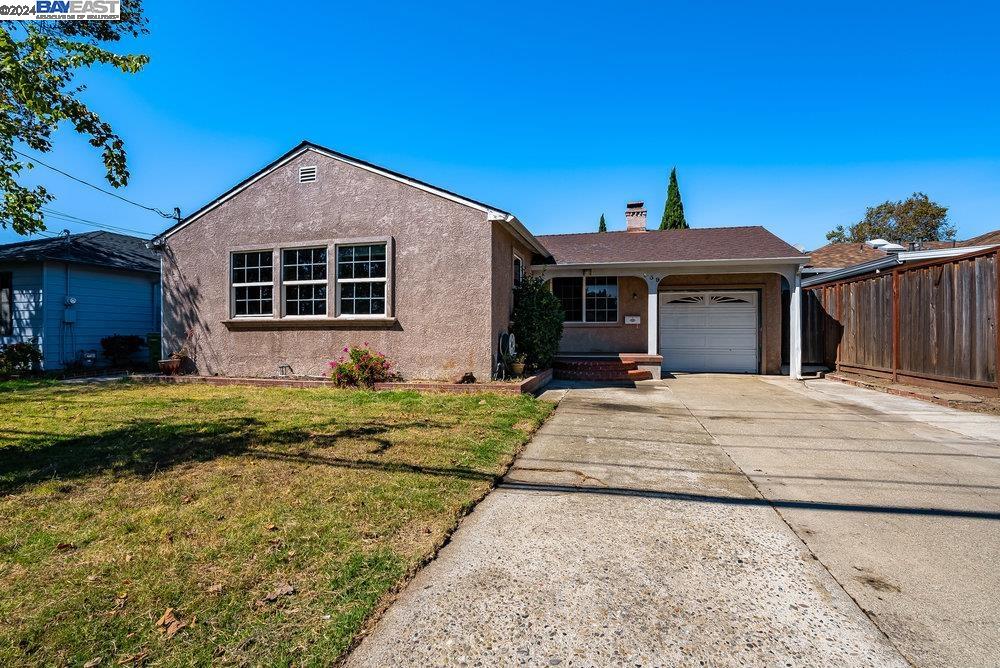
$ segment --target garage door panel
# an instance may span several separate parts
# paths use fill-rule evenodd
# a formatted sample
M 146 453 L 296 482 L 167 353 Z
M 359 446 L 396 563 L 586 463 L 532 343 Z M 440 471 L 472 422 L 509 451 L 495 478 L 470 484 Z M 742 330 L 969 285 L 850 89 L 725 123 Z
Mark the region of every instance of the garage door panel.
M 660 294 L 659 350 L 664 359 L 663 368 L 668 371 L 736 372 L 753 373 L 758 372 L 758 325 L 757 292 L 709 292 L 669 292 Z

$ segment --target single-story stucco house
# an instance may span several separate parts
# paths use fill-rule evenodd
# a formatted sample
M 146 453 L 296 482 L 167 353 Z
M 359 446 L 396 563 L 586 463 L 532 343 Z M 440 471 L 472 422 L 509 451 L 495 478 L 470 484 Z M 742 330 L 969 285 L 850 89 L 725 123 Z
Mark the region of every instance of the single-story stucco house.
M 0 344 L 36 342 L 42 351 L 44 371 L 58 370 L 86 358 L 96 366 L 105 364 L 100 343 L 102 338 L 116 334 L 145 336 L 160 330 L 159 258 L 141 238 L 104 231 L 95 231 L 0 245 Z
M 162 256 L 164 353 L 186 346 L 200 374 L 234 376 L 321 375 L 346 345 L 367 343 L 390 356 L 404 378 L 450 378 L 467 371 L 488 380 L 495 363 L 499 335 L 509 327 L 514 282 L 526 271 L 548 278 L 567 315 L 560 351 L 565 356 L 617 356 L 624 353 L 657 376 L 663 371 L 725 371 L 776 374 L 781 372 L 783 318 L 790 320 L 790 375 L 799 377 L 799 269 L 809 258 L 760 226 L 647 232 L 645 209 L 639 201 L 627 205 L 625 232 L 535 236 L 510 212 L 305 141 L 161 234 L 153 243 Z M 783 313 L 782 287 L 796 296 Z

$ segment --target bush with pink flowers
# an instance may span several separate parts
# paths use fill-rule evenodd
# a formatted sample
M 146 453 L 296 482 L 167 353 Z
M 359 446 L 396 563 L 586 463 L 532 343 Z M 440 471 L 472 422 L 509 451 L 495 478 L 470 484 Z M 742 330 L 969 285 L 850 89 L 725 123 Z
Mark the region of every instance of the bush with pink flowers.
M 359 387 L 372 388 L 376 383 L 390 381 L 398 379 L 398 375 L 392 370 L 393 364 L 381 353 L 372 351 L 367 343 L 362 346 L 352 346 L 343 348 L 343 354 L 339 360 L 330 362 L 330 376 L 339 387 Z

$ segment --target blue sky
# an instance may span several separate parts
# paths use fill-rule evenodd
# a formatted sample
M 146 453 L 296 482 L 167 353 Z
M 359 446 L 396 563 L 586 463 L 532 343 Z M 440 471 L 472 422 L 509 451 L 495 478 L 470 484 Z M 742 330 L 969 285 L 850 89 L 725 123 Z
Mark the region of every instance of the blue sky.
M 594 230 L 603 211 L 612 229 L 622 227 L 625 200 L 643 199 L 658 222 L 670 168 L 676 164 L 688 221 L 693 227 L 762 224 L 790 242 L 816 248 L 829 228 L 858 220 L 867 206 L 922 190 L 948 207 L 963 239 L 1000 226 L 1000 47 L 995 37 L 1000 9 L 989 3 L 545 3 L 320 3 L 279 6 L 286 17 L 255 18 L 251 3 L 208 12 L 204 3 L 147 1 L 151 35 L 125 47 L 151 55 L 151 65 L 134 77 L 99 69 L 88 74 L 85 98 L 125 138 L 133 180 L 123 194 L 154 206 L 192 211 L 305 138 L 515 212 L 535 234 Z M 164 228 L 163 220 L 39 168 L 36 173 L 59 198 L 50 207 L 76 216 L 152 233 Z M 102 182 L 100 158 L 81 138 L 64 131 L 45 160 L 93 182 Z M 0 242 L 16 239 L 10 231 L 0 231 Z M 53 219 L 50 231 L 67 226 Z

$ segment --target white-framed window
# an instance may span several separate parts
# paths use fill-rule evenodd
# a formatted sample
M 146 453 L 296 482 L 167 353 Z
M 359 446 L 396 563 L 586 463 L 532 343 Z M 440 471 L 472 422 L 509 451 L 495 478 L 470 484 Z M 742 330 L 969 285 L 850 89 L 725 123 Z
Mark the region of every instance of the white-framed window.
M 327 247 L 282 249 L 282 285 L 284 309 L 283 313 L 287 316 L 325 316 L 327 312 Z
M 256 317 L 273 315 L 273 253 L 270 249 L 261 251 L 244 251 L 231 253 L 231 297 L 233 317 Z
M 525 274 L 523 261 L 521 257 L 514 253 L 513 258 L 513 285 L 516 286 L 520 284 Z
M 387 245 L 384 241 L 377 243 L 347 244 L 337 245 L 337 272 L 336 276 L 338 308 L 336 315 L 346 317 L 383 316 L 387 315 Z
M 551 285 L 553 294 L 559 299 L 564 311 L 564 322 L 575 323 L 618 323 L 618 277 L 553 277 Z

